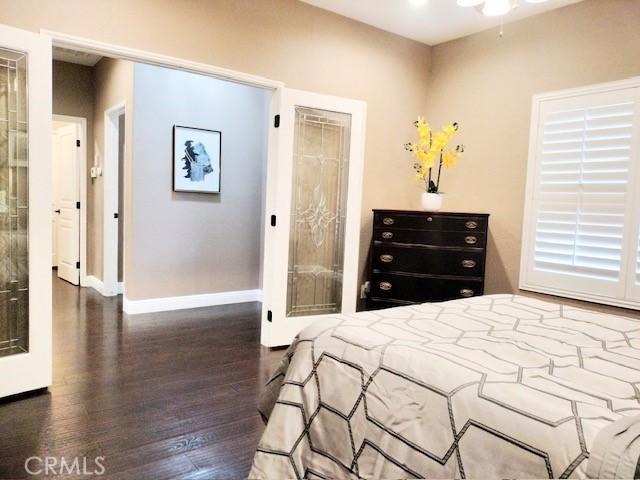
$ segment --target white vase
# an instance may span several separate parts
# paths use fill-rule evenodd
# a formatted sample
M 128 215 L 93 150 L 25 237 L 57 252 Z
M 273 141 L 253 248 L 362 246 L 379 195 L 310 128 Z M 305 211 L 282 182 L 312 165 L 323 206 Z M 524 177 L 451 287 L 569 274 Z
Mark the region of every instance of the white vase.
M 423 192 L 421 196 L 421 203 L 423 210 L 428 211 L 435 212 L 439 211 L 442 207 L 443 195 L 438 193 L 433 193 Z

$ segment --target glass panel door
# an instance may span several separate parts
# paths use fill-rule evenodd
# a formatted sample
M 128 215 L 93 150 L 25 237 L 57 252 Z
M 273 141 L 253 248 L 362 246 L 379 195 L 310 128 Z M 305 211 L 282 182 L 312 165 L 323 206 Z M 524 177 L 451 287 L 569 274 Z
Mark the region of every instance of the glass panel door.
M 261 343 L 266 346 L 288 345 L 299 331 L 312 323 L 325 321 L 336 314 L 349 314 L 356 311 L 358 291 L 359 246 L 366 104 L 361 101 L 284 88 L 278 90 L 272 100 L 272 110 L 275 120 L 269 134 L 269 158 L 267 162 L 263 275 L 263 299 L 261 333 Z
M 51 40 L 46 36 L 0 24 L 0 398 L 45 387 L 51 384 L 52 373 L 51 208 L 51 85 Z
M 28 245 L 28 136 L 27 85 L 27 53 L 0 48 L 0 357 L 29 352 L 29 324 Z
M 351 118 L 350 114 L 296 106 L 295 114 L 289 258 L 286 317 L 337 313 L 341 311 L 344 262 L 344 250 Z

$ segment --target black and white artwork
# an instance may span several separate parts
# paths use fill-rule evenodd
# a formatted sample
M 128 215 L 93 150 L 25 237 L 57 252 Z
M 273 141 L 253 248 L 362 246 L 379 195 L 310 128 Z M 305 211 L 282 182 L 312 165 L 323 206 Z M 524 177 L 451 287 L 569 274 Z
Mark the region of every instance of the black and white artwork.
M 173 131 L 173 158 L 174 170 L 173 174 L 174 178 L 173 183 L 174 191 L 185 192 L 220 193 L 221 142 L 221 132 L 212 130 L 180 126 L 175 125 Z

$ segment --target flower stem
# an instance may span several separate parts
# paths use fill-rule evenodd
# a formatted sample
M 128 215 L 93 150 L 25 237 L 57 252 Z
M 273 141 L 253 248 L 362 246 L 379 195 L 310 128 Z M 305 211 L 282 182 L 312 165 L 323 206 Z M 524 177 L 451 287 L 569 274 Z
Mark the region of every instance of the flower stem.
M 436 190 L 439 191 L 440 179 L 441 175 L 442 163 L 443 163 L 442 156 L 442 151 L 440 155 L 440 160 L 439 164 L 437 181 Z

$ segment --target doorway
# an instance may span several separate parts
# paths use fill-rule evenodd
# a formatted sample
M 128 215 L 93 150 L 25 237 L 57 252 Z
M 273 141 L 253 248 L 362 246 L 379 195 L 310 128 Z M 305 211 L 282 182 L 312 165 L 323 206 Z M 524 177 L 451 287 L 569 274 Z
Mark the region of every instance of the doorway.
M 24 380 L 0 387 L 0 397 L 50 385 L 52 365 L 51 348 L 51 303 L 42 299 L 50 298 L 52 257 L 50 176 L 51 166 L 51 89 L 37 88 L 32 82 L 36 77 L 42 86 L 51 82 L 51 44 L 90 53 L 212 76 L 224 80 L 269 90 L 271 96 L 269 121 L 265 203 L 263 221 L 264 254 L 261 286 L 264 290 L 262 316 L 262 344 L 270 346 L 288 344 L 304 323 L 314 321 L 322 316 L 290 318 L 286 315 L 282 284 L 288 261 L 289 229 L 291 213 L 301 205 L 292 203 L 292 174 L 293 162 L 304 162 L 309 158 L 320 159 L 317 154 L 303 153 L 293 158 L 294 146 L 299 138 L 313 150 L 323 136 L 298 136 L 294 120 L 297 107 L 352 115 L 351 123 L 345 121 L 338 131 L 349 132 L 348 182 L 345 189 L 339 181 L 329 195 L 346 190 L 346 208 L 344 246 L 338 255 L 342 267 L 338 266 L 332 274 L 338 282 L 332 292 L 342 313 L 353 313 L 355 309 L 359 223 L 364 134 L 365 103 L 353 100 L 346 104 L 343 99 L 287 89 L 281 83 L 216 67 L 50 32 L 43 32 L 39 35 L 0 25 L 0 46 L 8 49 L 9 65 L 27 84 L 17 92 L 29 92 L 29 97 L 24 96 L 24 111 L 30 120 L 28 141 L 23 164 L 17 163 L 16 168 L 29 168 L 28 210 L 29 218 L 28 239 L 25 233 L 23 243 L 29 247 L 29 290 L 38 291 L 38 296 L 28 296 L 29 351 L 24 356 L 14 355 L 0 360 L 0 376 L 16 377 L 15 372 L 26 372 Z M 171 296 L 168 287 L 184 287 L 175 280 L 174 271 L 168 270 L 163 275 L 143 276 L 143 282 L 167 278 L 161 289 L 153 288 L 151 294 L 134 298 L 138 312 L 168 310 L 234 303 L 245 296 L 246 290 L 192 294 L 179 292 L 177 296 Z M 212 252 L 210 248 L 194 249 L 192 239 L 201 240 L 203 231 L 224 234 L 224 227 L 243 219 L 240 215 L 221 225 L 212 224 L 197 214 L 197 228 L 185 230 L 179 247 L 193 252 L 196 259 L 215 254 L 227 260 L 229 251 Z M 161 223 L 173 227 L 180 216 L 169 216 L 154 203 L 143 203 L 137 215 L 127 213 L 129 225 L 137 228 L 149 218 L 148 212 L 162 214 Z M 312 197 L 313 204 L 302 206 L 311 212 L 320 212 L 323 216 L 313 215 L 304 218 L 316 231 L 318 222 L 326 222 L 323 208 L 328 198 L 320 193 Z M 189 277 L 189 281 L 211 281 L 211 269 L 200 268 L 200 275 Z M 173 245 L 157 236 L 143 248 Z M 146 171 L 152 179 L 158 167 L 165 168 L 170 162 L 156 162 Z M 205 204 L 209 200 L 189 197 L 183 203 L 193 206 Z M 94 165 L 107 167 L 101 160 L 114 157 L 112 153 L 103 157 L 93 154 Z M 104 204 L 115 205 L 117 196 L 108 188 L 111 201 Z M 143 249 L 133 249 L 128 263 Z M 219 277 L 229 278 L 233 272 L 221 271 Z M 118 232 L 112 220 L 106 230 Z M 246 135 L 246 128 L 234 130 L 237 135 Z M 111 179 L 118 165 L 111 161 Z M 180 159 L 181 152 L 173 150 L 173 157 Z M 135 267 L 128 270 L 128 274 L 138 273 Z M 43 185 L 37 185 L 43 175 L 46 179 Z M 331 161 L 344 157 L 329 155 Z M 171 178 L 167 175 L 155 175 L 161 179 Z M 138 125 L 154 125 L 152 120 Z M 162 262 L 147 262 L 162 267 Z M 135 237 L 130 228 L 126 234 Z M 163 258 L 171 258 L 172 250 Z M 228 189 L 230 195 L 238 190 Z M 298 196 L 304 204 L 306 197 Z M 130 208 L 130 197 L 125 203 Z M 109 265 L 118 266 L 115 260 Z M 115 246 L 117 253 L 117 232 Z
M 84 207 L 86 194 L 86 118 L 58 115 L 53 115 L 52 130 L 52 244 L 52 267 L 57 270 L 58 277 L 74 285 L 81 285 L 86 275 L 86 212 Z
M 104 111 L 104 174 L 103 239 L 103 295 L 108 296 L 118 295 L 124 293 L 124 250 L 123 246 L 124 230 L 123 214 L 124 210 L 124 185 L 125 131 L 126 104 L 122 102 Z

